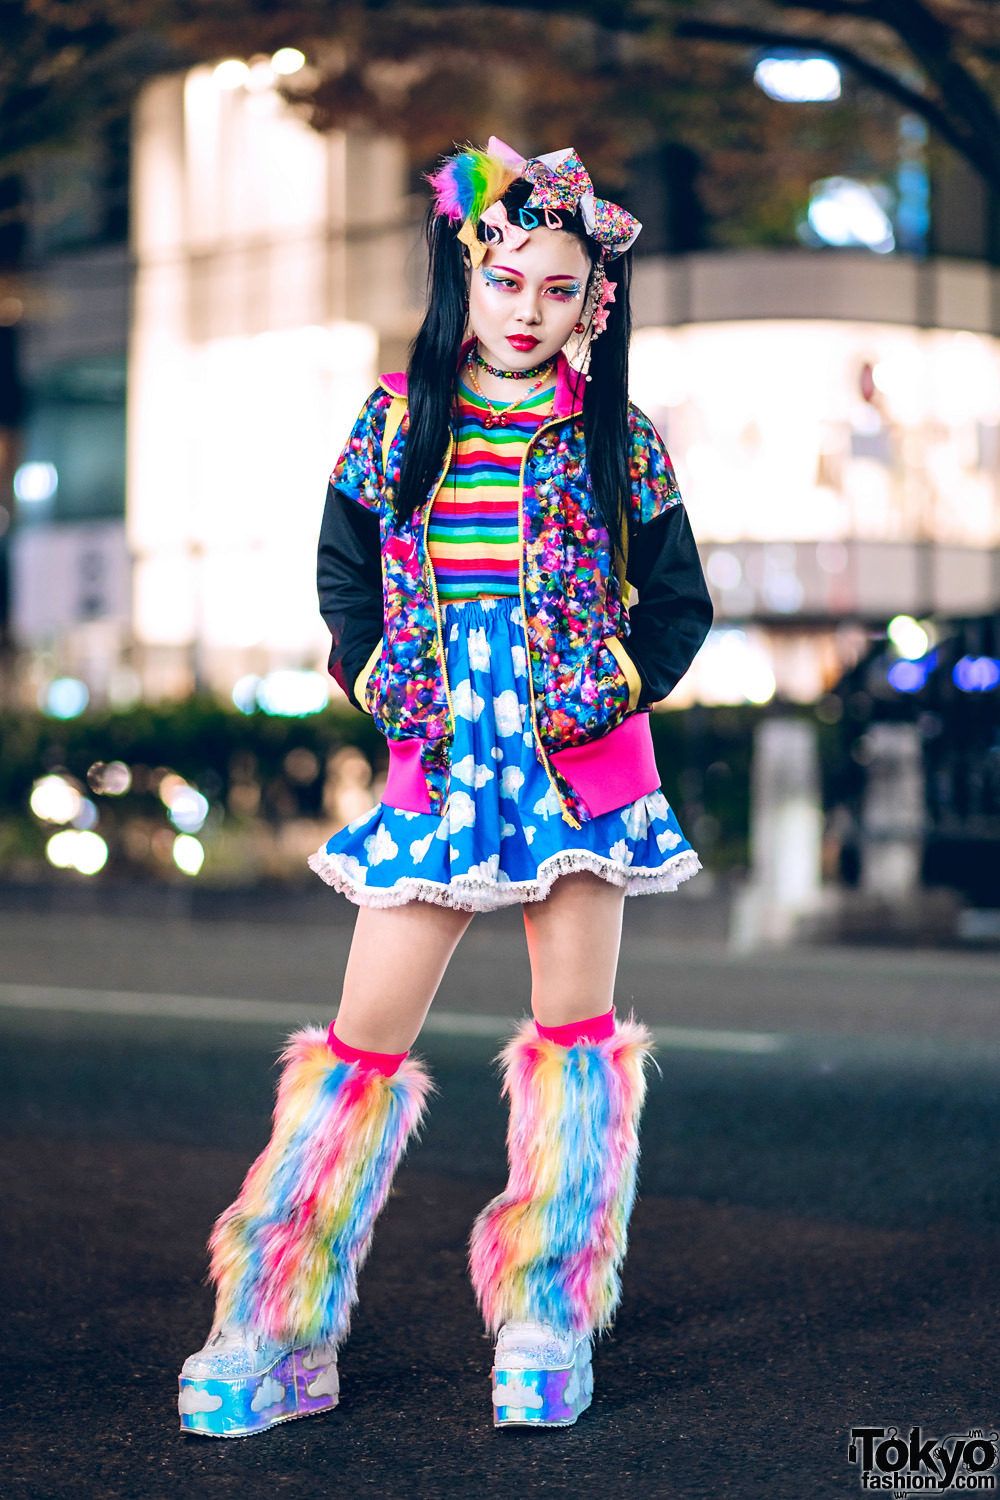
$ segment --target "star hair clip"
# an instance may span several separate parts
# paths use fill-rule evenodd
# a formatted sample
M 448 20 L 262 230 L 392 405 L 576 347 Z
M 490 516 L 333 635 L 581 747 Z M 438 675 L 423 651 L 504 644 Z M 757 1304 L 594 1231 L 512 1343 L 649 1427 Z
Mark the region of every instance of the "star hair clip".
M 594 310 L 592 316 L 592 338 L 606 331 L 609 306 L 616 301 L 616 284 L 607 278 L 602 261 L 598 263 L 598 285 L 595 292 Z

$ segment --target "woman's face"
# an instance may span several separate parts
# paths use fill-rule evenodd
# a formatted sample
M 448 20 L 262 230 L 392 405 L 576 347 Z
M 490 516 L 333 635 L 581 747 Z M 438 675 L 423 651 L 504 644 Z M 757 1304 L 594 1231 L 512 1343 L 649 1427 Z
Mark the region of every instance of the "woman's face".
M 516 250 L 502 244 L 489 247 L 480 268 L 472 271 L 469 292 L 469 324 L 487 362 L 508 370 L 528 369 L 543 363 L 563 347 L 582 313 L 591 262 L 581 241 L 567 232 L 541 226 L 530 233 L 526 242 Z

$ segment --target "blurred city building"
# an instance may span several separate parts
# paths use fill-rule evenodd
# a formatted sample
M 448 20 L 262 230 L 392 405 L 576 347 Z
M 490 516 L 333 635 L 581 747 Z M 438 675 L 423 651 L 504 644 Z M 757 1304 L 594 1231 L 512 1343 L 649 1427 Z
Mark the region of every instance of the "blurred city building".
M 229 696 L 235 683 L 303 669 L 324 683 L 328 635 L 315 606 L 315 545 L 330 466 L 380 367 L 399 367 L 418 321 L 424 276 L 405 152 L 391 140 L 310 129 L 276 92 L 280 69 L 233 62 L 159 80 L 144 91 L 110 164 L 104 139 L 47 155 L 32 177 L 25 278 L 32 291 L 17 333 L 25 409 L 13 482 L 10 627 L 18 651 L 14 699 L 47 705 L 52 683 L 79 682 L 78 705 L 183 698 L 198 686 Z
M 392 140 L 311 130 L 276 93 L 277 74 L 265 63 L 206 67 L 152 84 L 138 102 L 134 132 L 133 243 L 136 265 L 129 366 L 128 538 L 133 562 L 133 663 L 146 697 L 182 696 L 198 685 L 228 695 L 241 678 L 289 669 L 324 671 L 329 638 L 315 604 L 315 547 L 328 473 L 380 367 L 398 367 L 416 324 L 423 269 L 412 264 L 415 239 L 406 157 Z
M 764 701 L 775 692 L 790 701 L 814 702 L 854 665 L 871 629 L 882 630 L 895 615 L 944 618 L 990 613 L 1000 599 L 1000 275 L 983 263 L 830 251 L 753 251 L 645 259 L 638 265 L 633 393 L 666 436 L 700 543 L 718 613 L 714 634 L 672 702 Z
M 130 562 L 125 535 L 125 418 L 129 291 L 128 225 L 128 122 L 118 118 L 73 145 L 40 155 L 26 179 L 22 293 L 10 320 L 17 339 L 21 419 L 12 474 L 16 522 L 10 533 L 11 623 L 25 673 L 23 686 L 30 700 L 60 671 L 91 683 L 98 695 L 114 691 L 114 677 L 127 653 L 130 636 Z

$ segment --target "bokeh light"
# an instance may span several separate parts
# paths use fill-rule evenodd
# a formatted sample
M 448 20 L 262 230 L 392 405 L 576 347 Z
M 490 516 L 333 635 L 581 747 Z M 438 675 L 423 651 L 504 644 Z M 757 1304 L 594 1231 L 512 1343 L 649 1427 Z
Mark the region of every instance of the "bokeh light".
M 79 809 L 72 820 L 72 826 L 79 830 L 89 831 L 96 827 L 99 820 L 99 815 L 97 807 L 93 801 L 85 797 L 81 797 Z
M 227 91 L 236 89 L 245 84 L 249 76 L 249 69 L 246 63 L 238 59 L 227 59 L 217 65 L 213 72 L 213 79 L 218 87 Z
M 196 876 L 199 872 L 204 861 L 204 848 L 198 839 L 188 834 L 181 833 L 173 841 L 172 853 L 173 859 L 178 868 L 184 873 L 190 876 Z
M 327 678 L 315 671 L 285 670 L 273 671 L 261 680 L 256 691 L 256 699 L 259 706 L 266 714 L 284 717 L 303 717 L 321 712 L 329 702 Z
M 304 54 L 298 49 L 291 47 L 287 47 L 276 50 L 271 59 L 271 66 L 276 74 L 283 75 L 290 75 L 296 73 L 305 65 L 306 59 Z
M 312 751 L 304 747 L 296 747 L 289 751 L 284 758 L 283 767 L 288 778 L 296 785 L 307 786 L 312 784 L 318 777 L 320 770 L 319 760 Z
M 209 811 L 209 801 L 193 787 L 185 786 L 175 791 L 167 804 L 170 820 L 179 831 L 185 834 L 195 834 L 202 828 Z
M 79 812 L 83 799 L 75 787 L 65 778 L 57 774 L 52 774 L 35 781 L 29 800 L 31 811 L 42 821 L 57 824 L 67 824 L 72 822 Z
M 57 868 L 73 868 L 83 875 L 94 875 L 103 867 L 108 857 L 108 847 L 103 838 L 93 832 L 65 829 L 50 838 L 46 846 L 46 855 L 50 863 Z
M 894 249 L 895 242 L 891 223 L 871 187 L 863 183 L 842 177 L 830 177 L 814 184 L 807 215 L 809 226 L 819 239 L 832 246 L 843 247 L 860 246 L 884 255 Z
M 260 677 L 254 674 L 250 674 L 240 678 L 234 686 L 232 692 L 232 699 L 234 704 L 243 714 L 248 715 L 254 713 L 257 708 L 257 692 L 261 681 Z
M 913 661 L 905 659 L 894 664 L 887 672 L 887 679 L 891 687 L 898 692 L 908 694 L 919 692 L 923 687 L 931 669 L 927 661 Z
M 155 784 L 157 794 L 162 802 L 169 808 L 173 798 L 178 791 L 187 788 L 188 784 L 184 778 L 171 771 L 163 771 L 159 776 Z
M 121 796 L 128 792 L 132 784 L 132 774 L 130 768 L 120 760 L 107 763 L 97 761 L 89 768 L 86 775 L 87 783 L 93 791 L 101 795 L 112 796 Z
M 754 82 L 772 99 L 788 102 L 827 102 L 839 98 L 841 91 L 841 73 L 835 62 L 823 56 L 769 56 L 759 61 L 754 73 Z
M 766 653 L 759 643 L 739 629 L 711 630 L 701 653 L 700 668 L 700 694 L 702 702 L 734 705 L 743 703 L 766 704 L 776 692 L 776 681 Z
M 58 486 L 58 474 L 54 465 L 47 462 L 26 462 L 19 467 L 14 474 L 13 485 L 14 493 L 19 502 L 26 504 L 40 503 L 52 498 L 56 493 Z
M 737 587 L 742 580 L 742 569 L 739 559 L 734 553 L 724 550 L 718 550 L 710 553 L 707 561 L 706 572 L 710 581 L 722 590 L 731 590 Z
M 69 677 L 59 677 L 50 682 L 39 694 L 39 707 L 47 716 L 63 720 L 75 719 L 85 710 L 89 702 L 89 691 L 85 683 L 77 679 Z
M 1000 660 L 987 656 L 974 657 L 966 655 L 957 662 L 953 670 L 952 677 L 955 684 L 962 692 L 971 693 L 992 691 L 1000 685 Z
M 887 635 L 901 657 L 911 661 L 916 661 L 925 656 L 931 643 L 927 630 L 909 615 L 899 615 L 892 619 L 887 628 Z

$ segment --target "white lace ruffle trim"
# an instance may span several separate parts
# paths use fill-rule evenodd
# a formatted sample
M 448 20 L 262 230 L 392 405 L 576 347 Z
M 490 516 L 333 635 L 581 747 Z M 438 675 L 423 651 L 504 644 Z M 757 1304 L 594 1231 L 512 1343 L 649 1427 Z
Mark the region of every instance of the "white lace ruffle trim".
M 399 906 L 417 899 L 463 911 L 486 911 L 545 898 L 560 875 L 586 869 L 624 889 L 627 896 L 673 891 L 702 868 L 698 855 L 690 849 L 677 854 L 664 865 L 653 868 L 630 866 L 588 850 L 565 850 L 542 861 L 535 880 L 503 883 L 457 876 L 448 884 L 408 877 L 398 880 L 394 886 L 381 889 L 360 884 L 344 871 L 337 854 L 328 853 L 325 846 L 308 858 L 308 865 L 329 885 L 346 895 L 355 904 L 376 908 Z

